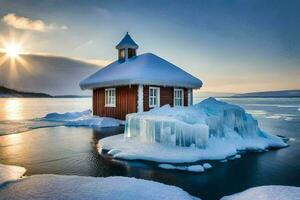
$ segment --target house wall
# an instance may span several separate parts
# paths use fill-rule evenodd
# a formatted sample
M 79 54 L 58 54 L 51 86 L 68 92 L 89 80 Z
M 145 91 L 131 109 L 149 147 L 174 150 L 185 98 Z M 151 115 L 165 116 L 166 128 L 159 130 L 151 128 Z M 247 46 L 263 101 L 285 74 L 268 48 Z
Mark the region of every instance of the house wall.
M 98 116 L 107 117 L 111 117 L 123 120 L 125 120 L 126 114 L 131 113 L 137 112 L 137 86 L 126 86 L 122 87 L 116 87 L 116 106 L 114 107 L 105 107 L 105 88 L 98 88 L 93 90 L 93 114 Z
M 173 105 L 174 87 L 160 87 L 160 106 L 162 106 L 168 104 L 171 106 L 173 106 Z M 150 86 L 144 86 L 143 93 L 144 91 L 144 111 L 146 111 L 150 110 L 149 105 L 149 87 L 152 87 Z M 184 106 L 188 106 L 188 89 L 184 89 Z M 158 86 L 153 86 L 156 87 Z

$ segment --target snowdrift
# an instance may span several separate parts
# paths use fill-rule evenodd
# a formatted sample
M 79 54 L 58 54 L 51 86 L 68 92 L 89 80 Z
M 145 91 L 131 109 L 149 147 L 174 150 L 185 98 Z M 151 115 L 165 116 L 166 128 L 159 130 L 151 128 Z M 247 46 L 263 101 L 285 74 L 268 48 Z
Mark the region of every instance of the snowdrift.
M 6 165 L 0 164 L 0 185 L 8 181 L 12 181 L 20 178 L 26 171 L 26 169 L 22 167 L 10 165 Z
M 123 121 L 112 118 L 107 117 L 103 117 L 93 116 L 91 110 L 85 110 L 87 111 L 79 112 L 69 112 L 61 114 L 59 113 L 50 113 L 45 116 L 39 120 L 45 121 L 56 122 L 60 122 L 63 124 L 61 125 L 70 126 L 84 126 L 96 128 L 105 127 L 112 127 L 119 126 L 124 123 Z
M 82 200 L 86 199 L 125 200 L 137 199 L 150 200 L 159 200 L 163 199 L 168 200 L 192 200 L 199 199 L 190 195 L 186 192 L 179 188 L 152 181 L 125 177 L 106 177 L 108 178 L 98 177 L 72 176 L 53 175 L 34 175 L 19 180 L 6 186 L 3 190 L 0 190 L 1 199 L 19 200 L 28 199 L 41 199 L 45 200 L 60 199 L 69 200 L 78 199 Z
M 171 107 L 167 105 L 147 112 L 131 114 L 127 115 L 124 135 L 110 136 L 99 141 L 100 150 L 111 150 L 107 152 L 117 158 L 133 160 L 138 159 L 172 163 L 193 162 L 201 160 L 219 160 L 236 155 L 242 150 L 261 151 L 271 148 L 280 148 L 288 145 L 278 137 L 264 132 L 260 129 L 256 120 L 242 108 L 238 106 L 219 101 L 213 98 L 209 98 L 191 107 Z
M 221 200 L 254 200 L 252 199 L 259 200 L 284 200 L 282 199 L 289 200 L 293 200 L 300 199 L 300 188 L 298 187 L 289 186 L 275 185 L 271 185 L 269 186 L 263 186 L 251 188 L 240 193 L 235 194 L 221 198 Z

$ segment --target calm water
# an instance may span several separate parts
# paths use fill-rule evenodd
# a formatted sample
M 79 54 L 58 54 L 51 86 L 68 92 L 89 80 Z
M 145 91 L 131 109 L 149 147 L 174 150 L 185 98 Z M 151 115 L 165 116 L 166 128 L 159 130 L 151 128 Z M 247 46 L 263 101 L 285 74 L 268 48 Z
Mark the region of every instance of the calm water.
M 222 196 L 238 192 L 248 188 L 261 185 L 278 184 L 300 186 L 300 104 L 300 99 L 292 99 L 222 99 L 229 102 L 235 103 L 245 108 L 257 118 L 262 129 L 271 133 L 282 135 L 292 138 L 289 142 L 290 147 L 262 153 L 248 153 L 241 158 L 225 163 L 211 162 L 214 168 L 201 174 L 177 171 L 170 171 L 157 168 L 155 163 L 135 161 L 130 162 L 114 160 L 108 156 L 98 154 L 96 146 L 98 139 L 123 132 L 123 127 L 96 130 L 84 128 L 56 127 L 37 129 L 21 133 L 0 136 L 0 162 L 24 166 L 27 170 L 26 175 L 50 173 L 59 174 L 71 174 L 93 176 L 113 176 L 117 175 L 134 177 L 158 181 L 168 184 L 179 186 L 193 195 L 206 199 L 217 199 Z M 2 132 L 12 129 L 7 127 L 14 123 L 21 124 L 29 119 L 41 117 L 50 112 L 82 111 L 90 108 L 90 99 L 0 99 L 0 131 L 2 125 Z M 18 109 L 8 109 L 12 106 Z

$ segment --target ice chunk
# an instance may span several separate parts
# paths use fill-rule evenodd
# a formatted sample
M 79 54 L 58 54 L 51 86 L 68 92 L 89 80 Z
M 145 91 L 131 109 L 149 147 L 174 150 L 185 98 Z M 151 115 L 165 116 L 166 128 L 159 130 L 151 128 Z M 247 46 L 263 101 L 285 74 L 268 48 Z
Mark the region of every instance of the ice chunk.
M 45 121 L 58 122 L 62 122 L 61 123 L 60 125 L 71 126 L 83 126 L 99 128 L 108 127 L 112 127 L 119 126 L 124 123 L 123 121 L 112 118 L 106 117 L 93 116 L 91 110 L 85 110 L 87 111 L 79 112 L 69 112 L 61 114 L 59 113 L 50 113 L 48 114 L 44 117 L 38 120 Z
M 92 116 L 84 119 L 80 119 L 72 121 L 69 121 L 64 124 L 66 126 L 80 126 L 97 127 L 103 127 L 101 128 L 108 127 L 112 127 L 121 126 L 119 125 L 123 123 L 121 121 L 113 118 L 103 117 Z
M 188 166 L 187 169 L 188 171 L 193 172 L 204 172 L 205 168 L 201 165 L 190 165 L 192 166 Z
M 190 162 L 201 160 L 220 160 L 225 163 L 229 157 L 236 159 L 240 156 L 234 157 L 240 150 L 264 151 L 268 148 L 280 148 L 288 146 L 281 138 L 264 132 L 259 128 L 256 120 L 242 108 L 238 106 L 219 101 L 213 98 L 208 98 L 200 103 L 189 107 L 171 107 L 168 105 L 158 108 L 153 109 L 147 112 L 131 114 L 127 115 L 124 136 L 113 136 L 99 140 L 99 146 L 107 150 L 116 149 L 121 150 L 113 155 L 115 158 L 119 158 L 132 160 L 137 159 L 149 160 L 159 162 L 177 163 Z
M 41 199 L 45 200 L 60 199 L 64 199 L 68 200 L 73 199 L 83 199 L 124 200 L 140 199 L 145 200 L 159 200 L 163 199 L 168 200 L 192 200 L 196 198 L 188 194 L 188 193 L 177 187 L 164 184 L 152 181 L 125 177 L 109 177 L 105 178 L 99 177 L 69 176 L 55 175 L 34 175 L 20 180 L 9 185 L 3 189 L 0 190 L 1 199 L 12 199 L 16 200 L 31 199 Z
M 212 165 L 208 163 L 204 163 L 203 165 L 204 169 L 211 169 L 212 167 Z
M 105 150 L 117 149 L 121 151 L 113 155 L 114 158 L 124 159 L 131 160 L 144 160 L 153 161 L 161 163 L 184 163 L 195 162 L 201 160 L 217 160 L 224 159 L 230 156 L 237 154 L 236 146 L 232 144 L 224 142 L 220 140 L 214 139 L 209 140 L 206 148 L 204 149 L 193 147 L 185 147 L 171 146 L 165 145 L 158 143 L 145 143 L 141 142 L 139 138 L 136 137 L 124 140 L 124 135 L 122 134 L 104 138 L 100 140 L 98 144 L 100 154 L 104 148 Z
M 129 138 L 134 137 L 139 137 L 143 142 L 156 143 L 154 142 L 160 143 L 166 145 L 188 147 L 192 145 L 197 147 L 202 148 L 206 146 L 208 138 L 208 126 L 205 124 L 189 124 L 178 120 L 168 116 L 159 116 L 144 114 L 131 114 L 127 116 L 125 132 L 125 137 Z
M 198 165 L 182 166 L 177 166 L 170 164 L 159 164 L 158 167 L 165 169 L 176 170 L 174 169 L 179 170 L 185 171 L 196 172 L 204 172 L 205 169 L 204 168 L 202 165 Z
M 10 181 L 15 180 L 21 177 L 26 171 L 26 169 L 22 167 L 17 166 L 9 165 L 0 164 L 0 185 L 7 181 Z
M 242 192 L 221 198 L 221 200 L 254 200 L 252 199 L 259 200 L 283 200 L 281 199 L 290 200 L 294 200 L 299 199 L 300 195 L 300 189 L 299 187 L 285 186 L 275 185 L 271 185 L 269 186 L 263 186 L 251 188 Z
M 42 120 L 49 121 L 60 121 L 58 122 L 65 121 L 69 121 L 92 116 L 92 111 L 90 110 L 84 110 L 86 111 L 79 112 L 75 112 L 57 113 L 48 113 L 45 117 L 41 118 Z
M 227 139 L 234 143 L 237 147 L 237 149 L 243 149 L 252 148 L 249 144 L 249 140 L 258 141 L 257 145 L 253 148 L 257 149 L 264 149 L 270 147 L 281 147 L 288 146 L 279 138 L 265 133 L 259 129 L 257 121 L 249 114 L 245 112 L 245 110 L 238 106 L 219 101 L 213 98 L 208 98 L 200 103 L 190 107 L 174 107 L 172 108 L 168 105 L 158 108 L 153 109 L 147 112 L 141 113 L 129 114 L 126 118 L 125 137 L 128 138 L 138 137 L 142 142 L 149 143 L 160 143 L 166 145 L 176 146 L 206 148 L 209 138 L 213 137 Z M 259 142 L 256 138 L 261 139 Z

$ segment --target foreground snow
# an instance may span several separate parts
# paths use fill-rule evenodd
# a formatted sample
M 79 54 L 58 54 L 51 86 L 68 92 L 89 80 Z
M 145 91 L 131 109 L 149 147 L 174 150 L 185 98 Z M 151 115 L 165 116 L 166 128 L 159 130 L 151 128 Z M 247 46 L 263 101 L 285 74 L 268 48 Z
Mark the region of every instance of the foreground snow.
M 0 190 L 1 199 L 5 200 L 12 199 L 16 200 L 21 199 L 44 199 L 42 200 L 61 199 L 67 200 L 75 199 L 82 200 L 86 199 L 125 200 L 137 199 L 150 200 L 159 200 L 163 199 L 178 200 L 189 200 L 196 199 L 178 187 L 166 185 L 161 183 L 139 179 L 124 177 L 109 177 L 105 178 L 99 177 L 69 176 L 55 175 L 34 175 L 17 181 L 7 186 L 4 190 Z
M 86 199 L 125 200 L 137 199 L 150 200 L 169 200 L 196 200 L 197 198 L 190 195 L 186 192 L 178 187 L 167 185 L 161 183 L 140 179 L 124 177 L 94 177 L 76 176 L 54 175 L 35 175 L 19 179 L 25 172 L 25 168 L 16 166 L 4 165 L 0 164 L 0 194 L 1 200 L 12 200 L 35 199 L 46 200 L 57 199 L 70 200 L 75 199 L 82 200 Z M 299 199 L 300 195 L 300 187 L 282 186 L 262 186 L 260 187 L 251 188 L 243 192 L 224 197 L 220 200 L 250 200 L 254 199 L 259 200 L 290 200 Z M 205 170 L 202 168 L 210 168 L 211 166 L 206 162 L 203 166 L 199 165 L 190 166 L 189 171 L 198 171 Z M 173 165 L 167 164 L 161 164 L 161 167 L 166 169 L 175 167 Z M 4 186 L 6 187 L 1 187 L 3 183 L 9 183 Z
M 69 112 L 61 114 L 59 113 L 50 113 L 45 116 L 39 120 L 45 121 L 58 122 L 64 123 L 63 124 L 63 125 L 68 126 L 84 126 L 97 128 L 106 127 L 114 127 L 119 126 L 124 123 L 123 121 L 112 118 L 107 117 L 103 117 L 93 116 L 91 111 L 89 110 L 85 110 L 87 111 L 79 112 Z
M 8 181 L 16 180 L 17 179 L 21 177 L 26 171 L 26 169 L 22 167 L 10 165 L 6 165 L 0 164 L 0 185 Z
M 168 106 L 154 109 L 148 112 L 132 114 L 127 115 L 125 134 L 118 135 L 105 138 L 99 141 L 100 150 L 109 150 L 108 153 L 116 158 L 132 160 L 139 159 L 160 162 L 174 163 L 193 162 L 201 160 L 221 160 L 237 155 L 239 151 L 249 150 L 254 151 L 263 151 L 269 148 L 280 148 L 288 145 L 278 137 L 264 132 L 259 128 L 256 120 L 242 108 L 238 106 L 219 101 L 213 98 L 209 98 L 196 105 L 189 107 L 176 107 L 172 108 Z
M 235 194 L 228 196 L 223 197 L 221 200 L 254 200 L 252 199 L 259 200 L 299 200 L 300 198 L 300 189 L 299 187 L 285 186 L 273 185 L 275 186 L 263 186 L 251 188 L 240 193 Z

